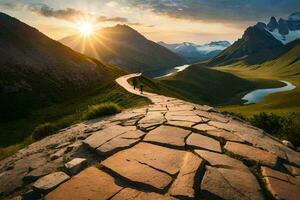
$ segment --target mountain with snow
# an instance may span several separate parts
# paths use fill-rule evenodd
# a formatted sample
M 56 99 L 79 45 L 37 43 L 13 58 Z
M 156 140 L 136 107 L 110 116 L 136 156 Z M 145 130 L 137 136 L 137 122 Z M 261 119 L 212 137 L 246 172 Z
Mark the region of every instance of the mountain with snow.
M 200 45 L 192 43 L 186 42 L 174 44 L 168 44 L 163 42 L 159 42 L 157 43 L 167 48 L 181 56 L 185 57 L 188 61 L 193 62 L 201 61 L 207 59 L 214 57 L 216 55 L 231 45 L 228 41 L 216 41 L 201 45 Z
M 292 14 L 286 19 L 280 18 L 277 22 L 277 20 L 273 15 L 271 18 L 269 23 L 265 25 L 265 29 L 270 33 L 278 40 L 285 44 L 289 43 L 299 38 L 300 38 L 300 12 L 297 12 Z

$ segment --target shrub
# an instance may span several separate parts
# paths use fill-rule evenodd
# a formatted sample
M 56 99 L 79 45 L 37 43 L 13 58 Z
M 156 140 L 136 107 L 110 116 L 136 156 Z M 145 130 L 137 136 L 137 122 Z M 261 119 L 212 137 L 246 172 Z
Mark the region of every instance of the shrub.
M 56 127 L 51 123 L 46 123 L 39 125 L 34 129 L 32 133 L 32 137 L 34 140 L 38 140 L 50 135 L 51 134 L 56 130 Z
M 262 129 L 268 133 L 281 139 L 290 140 L 288 141 L 292 142 L 295 146 L 300 147 L 300 113 L 292 113 L 286 116 L 279 116 L 272 113 L 271 114 L 263 113 L 259 113 L 261 114 L 254 115 L 252 118 L 248 119 L 252 125 L 253 125 Z
M 88 107 L 87 111 L 83 114 L 82 118 L 85 119 L 92 119 L 107 115 L 116 114 L 114 113 L 119 113 L 121 110 L 120 106 L 114 103 L 104 103 L 100 104 L 91 106 Z

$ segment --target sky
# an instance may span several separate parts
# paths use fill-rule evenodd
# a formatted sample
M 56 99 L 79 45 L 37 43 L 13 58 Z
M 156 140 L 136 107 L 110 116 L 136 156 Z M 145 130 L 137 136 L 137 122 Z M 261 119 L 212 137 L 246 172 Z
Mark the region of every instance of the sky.
M 78 26 L 83 21 L 88 21 L 92 23 L 96 29 L 109 26 L 113 26 L 117 24 L 127 24 L 141 33 L 149 39 L 156 41 L 162 41 L 170 43 L 191 42 L 202 44 L 212 41 L 226 40 L 233 42 L 240 38 L 246 28 L 257 23 L 258 21 L 267 22 L 271 16 L 286 18 L 289 15 L 294 12 L 300 12 L 300 0 L 17 0 L 0 0 L 0 11 L 10 15 L 38 29 L 45 34 L 54 39 L 58 40 L 68 35 L 78 33 Z

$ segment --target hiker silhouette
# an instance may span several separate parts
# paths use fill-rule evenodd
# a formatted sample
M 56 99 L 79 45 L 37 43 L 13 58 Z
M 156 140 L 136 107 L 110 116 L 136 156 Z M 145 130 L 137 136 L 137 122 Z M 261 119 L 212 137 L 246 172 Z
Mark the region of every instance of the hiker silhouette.
M 133 83 L 134 91 L 136 89 L 137 83 L 137 79 L 135 77 L 132 82 Z
M 142 95 L 143 93 L 143 87 L 144 87 L 141 83 L 140 87 L 140 91 Z

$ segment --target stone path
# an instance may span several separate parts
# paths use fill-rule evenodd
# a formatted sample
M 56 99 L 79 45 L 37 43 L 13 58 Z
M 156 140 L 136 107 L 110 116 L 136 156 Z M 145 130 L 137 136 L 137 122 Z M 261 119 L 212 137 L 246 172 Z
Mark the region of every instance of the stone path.
M 247 200 L 276 199 L 297 200 L 300 193 L 300 153 L 286 146 L 279 140 L 270 136 L 262 131 L 234 117 L 221 114 L 213 108 L 194 104 L 177 99 L 146 92 L 142 95 L 128 84 L 127 80 L 140 74 L 132 74 L 118 78 L 116 82 L 129 92 L 151 99 L 152 104 L 147 107 L 125 111 L 119 114 L 74 125 L 23 149 L 14 155 L 0 162 L 0 198 L 61 200 L 130 199 L 167 199 L 228 199 Z

